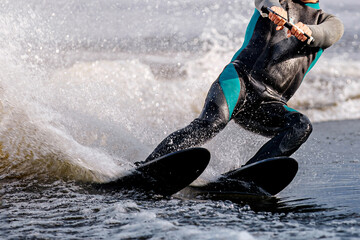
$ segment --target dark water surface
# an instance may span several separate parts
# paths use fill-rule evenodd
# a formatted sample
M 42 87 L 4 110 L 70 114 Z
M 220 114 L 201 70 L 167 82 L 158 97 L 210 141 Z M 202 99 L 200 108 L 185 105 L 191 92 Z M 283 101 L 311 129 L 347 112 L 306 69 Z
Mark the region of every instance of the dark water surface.
M 0 235 L 4 239 L 182 239 L 360 239 L 360 177 L 359 144 L 360 134 L 356 131 L 360 126 L 360 121 L 341 121 L 315 124 L 315 130 L 309 141 L 295 156 L 299 163 L 299 172 L 292 184 L 277 196 L 269 199 L 235 199 L 209 200 L 182 199 L 181 195 L 165 199 L 158 196 L 146 196 L 133 192 L 99 192 L 86 185 L 75 182 L 58 181 L 40 182 L 33 180 L 9 180 L 2 182 L 1 192 Z

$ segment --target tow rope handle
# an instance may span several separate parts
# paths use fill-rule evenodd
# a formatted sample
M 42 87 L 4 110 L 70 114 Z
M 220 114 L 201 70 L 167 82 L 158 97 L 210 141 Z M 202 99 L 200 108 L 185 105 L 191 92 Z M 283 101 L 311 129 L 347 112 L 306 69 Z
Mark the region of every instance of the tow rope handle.
M 270 12 L 280 17 L 286 21 L 287 22 L 283 25 L 288 29 L 291 30 L 293 27 L 297 29 L 299 31 L 305 36 L 306 36 L 308 40 L 307 41 L 308 46 L 316 40 L 311 36 L 310 36 L 303 31 L 303 30 L 298 27 L 293 23 L 292 22 L 288 22 L 287 19 L 277 13 L 270 8 L 265 6 L 261 8 L 262 12 L 268 16 Z

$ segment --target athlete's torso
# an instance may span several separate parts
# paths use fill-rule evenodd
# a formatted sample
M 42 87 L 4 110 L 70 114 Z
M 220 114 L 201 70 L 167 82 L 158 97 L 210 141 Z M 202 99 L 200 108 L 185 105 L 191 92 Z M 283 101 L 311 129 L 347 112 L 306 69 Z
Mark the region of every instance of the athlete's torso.
M 311 47 L 294 37 L 287 38 L 287 30 L 276 31 L 276 25 L 267 18 L 260 17 L 260 13 L 256 10 L 254 16 L 257 20 L 250 40 L 246 47 L 239 54 L 234 62 L 240 65 L 244 65 L 251 78 L 268 87 L 286 101 L 290 99 L 298 88 L 306 74 L 316 61 L 322 51 L 319 47 Z M 316 25 L 322 22 L 322 10 L 307 6 L 299 1 L 295 0 L 283 0 L 279 2 L 288 13 L 289 18 L 293 23 L 302 22 L 308 25 Z

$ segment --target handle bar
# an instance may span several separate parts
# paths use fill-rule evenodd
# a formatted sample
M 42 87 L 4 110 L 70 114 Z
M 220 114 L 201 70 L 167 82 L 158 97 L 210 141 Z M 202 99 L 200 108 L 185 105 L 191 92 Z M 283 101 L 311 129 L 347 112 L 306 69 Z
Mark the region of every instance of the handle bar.
M 286 21 L 287 22 L 283 25 L 288 29 L 290 30 L 294 27 L 295 28 L 303 34 L 308 38 L 307 43 L 309 45 L 315 41 L 315 39 L 307 34 L 301 29 L 297 26 L 291 22 L 288 22 L 287 19 L 277 13 L 270 8 L 265 6 L 261 8 L 262 12 L 266 14 L 267 16 L 270 12 L 280 17 Z

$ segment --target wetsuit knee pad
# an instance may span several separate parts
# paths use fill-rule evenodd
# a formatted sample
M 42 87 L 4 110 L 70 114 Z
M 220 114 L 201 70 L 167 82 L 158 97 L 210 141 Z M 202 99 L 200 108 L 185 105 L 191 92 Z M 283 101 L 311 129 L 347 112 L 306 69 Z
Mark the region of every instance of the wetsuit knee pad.
M 298 112 L 293 112 L 289 114 L 288 115 L 287 117 L 288 121 L 287 125 L 296 131 L 299 136 L 300 134 L 302 138 L 303 137 L 307 138 L 311 133 L 313 129 L 312 124 L 308 117 Z
M 202 111 L 198 119 L 206 122 L 209 124 L 219 124 L 223 122 L 227 122 L 229 119 L 229 112 L 228 107 L 225 96 L 221 87 L 218 80 L 212 84 L 212 85 L 209 91 Z

